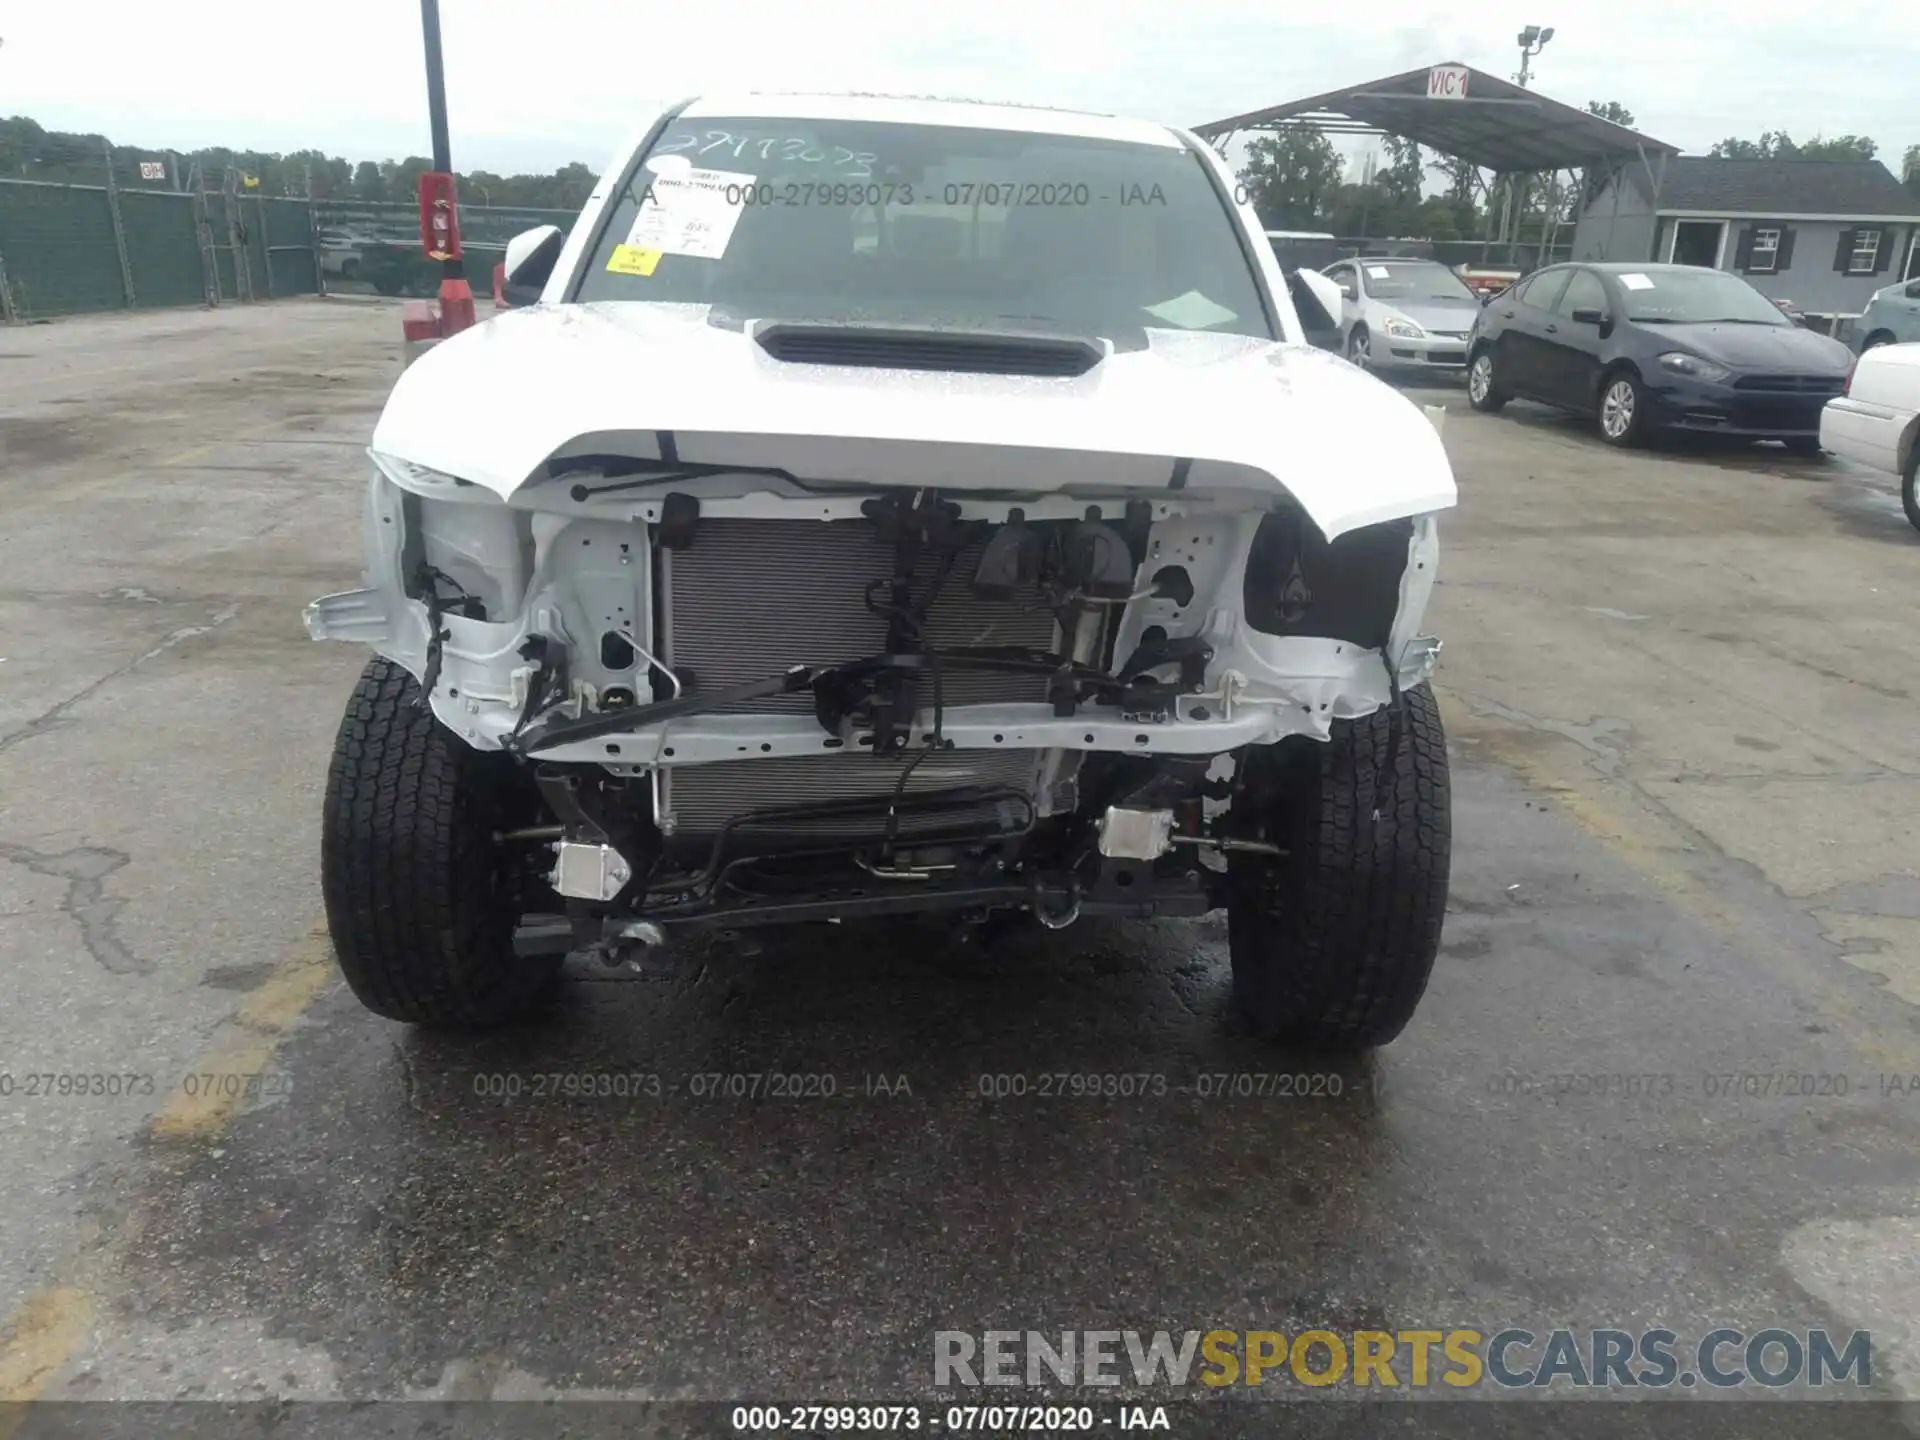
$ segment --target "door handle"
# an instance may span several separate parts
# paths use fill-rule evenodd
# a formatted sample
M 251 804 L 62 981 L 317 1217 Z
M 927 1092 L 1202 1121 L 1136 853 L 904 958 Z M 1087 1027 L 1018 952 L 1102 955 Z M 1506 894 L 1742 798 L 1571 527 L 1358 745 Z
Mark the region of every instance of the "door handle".
M 1507 309 L 1502 311 L 1503 318 L 1513 318 L 1516 312 L 1512 309 Z
M 1557 333 L 1557 325 L 1550 323 L 1545 326 L 1546 333 Z

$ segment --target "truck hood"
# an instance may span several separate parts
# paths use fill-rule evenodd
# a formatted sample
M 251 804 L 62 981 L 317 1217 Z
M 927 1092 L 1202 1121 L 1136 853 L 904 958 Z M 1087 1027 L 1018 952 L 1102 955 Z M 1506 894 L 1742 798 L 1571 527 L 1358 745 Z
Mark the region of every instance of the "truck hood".
M 1416 405 L 1338 357 L 1304 346 L 1201 332 L 1149 331 L 1145 348 L 1112 353 L 1079 377 L 1045 377 L 884 369 L 777 361 L 745 330 L 710 321 L 707 306 L 630 303 L 541 306 L 506 312 L 436 345 L 402 373 L 375 428 L 373 449 L 483 486 L 506 498 L 541 475 L 544 462 L 558 454 L 668 455 L 695 464 L 780 466 L 800 479 L 1020 492 L 1130 489 L 1238 490 L 1291 495 L 1329 539 L 1363 525 L 1452 507 L 1458 494 L 1440 437 Z

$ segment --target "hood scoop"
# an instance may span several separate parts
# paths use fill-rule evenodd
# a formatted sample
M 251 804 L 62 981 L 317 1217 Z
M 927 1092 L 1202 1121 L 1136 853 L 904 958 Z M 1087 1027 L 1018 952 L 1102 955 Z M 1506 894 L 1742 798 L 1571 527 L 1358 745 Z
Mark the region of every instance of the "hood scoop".
M 1018 332 L 896 328 L 853 324 L 800 324 L 781 322 L 760 329 L 755 338 L 768 355 L 781 362 L 862 368 L 1017 376 L 1074 377 L 1086 374 L 1105 357 L 1106 349 L 1099 341 L 1064 336 Z

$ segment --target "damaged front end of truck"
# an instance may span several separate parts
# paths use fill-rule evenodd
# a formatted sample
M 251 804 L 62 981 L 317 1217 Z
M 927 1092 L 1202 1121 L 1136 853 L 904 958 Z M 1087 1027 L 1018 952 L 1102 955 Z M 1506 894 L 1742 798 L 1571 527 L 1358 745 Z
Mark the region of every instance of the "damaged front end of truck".
M 940 909 L 972 915 L 1022 908 L 1057 926 L 1084 914 L 1200 914 L 1222 903 L 1228 854 L 1278 855 L 1282 838 L 1232 804 L 1236 755 L 1289 740 L 1325 741 L 1333 724 L 1377 712 L 1427 677 L 1439 645 L 1418 633 L 1438 553 L 1432 514 L 1401 515 L 1326 534 L 1278 485 L 1236 489 L 1239 466 L 1177 455 L 1107 455 L 971 444 L 805 437 L 803 470 L 730 452 L 779 453 L 767 438 L 660 432 L 574 440 L 520 483 L 496 489 L 375 448 L 365 512 L 368 587 L 315 601 L 307 615 L 313 637 L 367 643 L 417 681 L 418 700 L 465 746 L 506 756 L 526 782 L 518 823 L 496 833 L 524 852 L 521 943 L 616 950 L 684 930 Z M 892 461 L 926 482 L 882 486 L 853 478 Z

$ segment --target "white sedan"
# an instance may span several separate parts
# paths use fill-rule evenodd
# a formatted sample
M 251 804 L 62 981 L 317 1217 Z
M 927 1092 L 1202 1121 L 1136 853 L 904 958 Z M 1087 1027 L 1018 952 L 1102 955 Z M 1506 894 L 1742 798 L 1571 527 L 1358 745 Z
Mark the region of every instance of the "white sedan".
M 1828 402 L 1821 415 L 1820 436 L 1821 447 L 1843 457 L 1900 476 L 1903 505 L 1910 522 L 1920 530 L 1920 496 L 1916 496 L 1916 467 L 1920 452 L 1920 343 L 1876 346 L 1859 357 L 1844 394 Z

